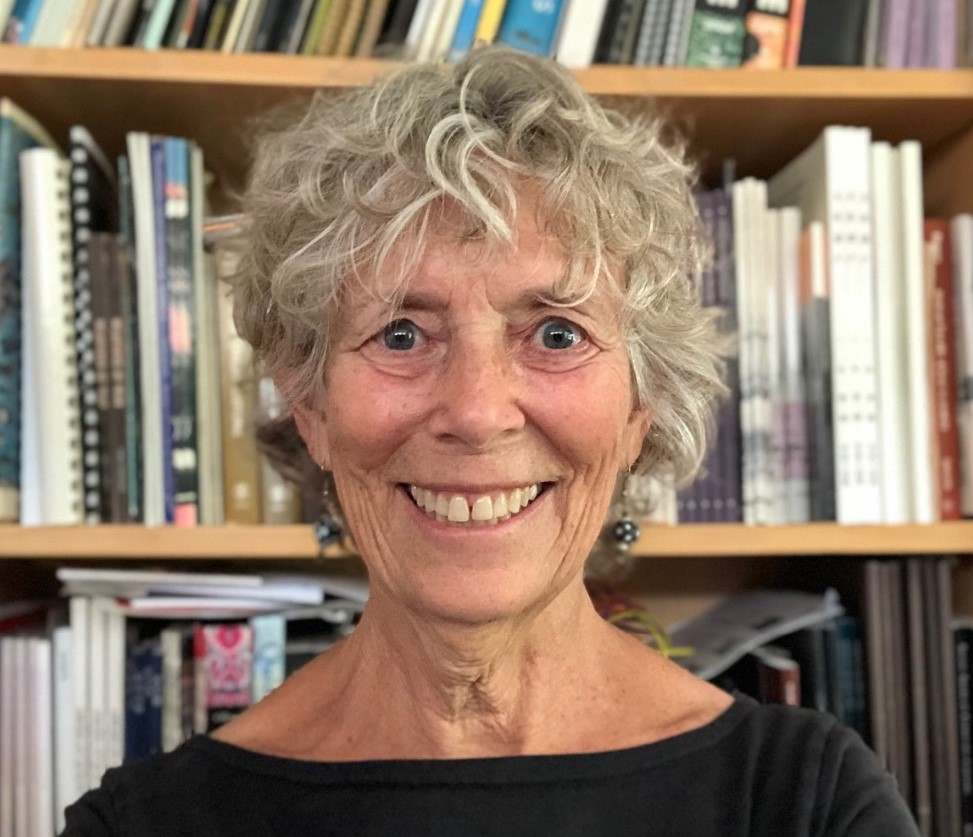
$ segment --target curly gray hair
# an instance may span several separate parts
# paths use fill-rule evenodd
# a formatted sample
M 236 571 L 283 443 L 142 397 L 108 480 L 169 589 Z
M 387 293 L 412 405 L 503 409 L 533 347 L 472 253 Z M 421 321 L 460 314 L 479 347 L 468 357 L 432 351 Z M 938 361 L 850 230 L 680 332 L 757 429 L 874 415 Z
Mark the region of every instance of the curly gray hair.
M 427 230 L 435 228 L 444 199 L 461 208 L 468 233 L 496 246 L 514 245 L 513 223 L 525 185 L 537 193 L 538 224 L 566 246 L 570 265 L 557 297 L 582 297 L 606 278 L 619 299 L 637 399 L 651 407 L 654 418 L 636 467 L 642 474 L 666 470 L 682 483 L 698 472 L 708 440 L 714 401 L 724 392 L 722 350 L 713 312 L 700 307 L 695 282 L 707 249 L 690 189 L 695 175 L 679 143 L 667 140 L 659 119 L 630 118 L 601 106 L 558 64 L 501 47 L 476 49 L 458 65 L 422 64 L 406 67 L 372 85 L 337 96 L 318 95 L 298 123 L 266 132 L 259 141 L 243 206 L 251 221 L 237 285 L 235 316 L 238 329 L 277 380 L 290 381 L 290 400 L 309 400 L 324 382 L 330 335 L 348 282 L 381 275 L 391 309 L 422 256 Z

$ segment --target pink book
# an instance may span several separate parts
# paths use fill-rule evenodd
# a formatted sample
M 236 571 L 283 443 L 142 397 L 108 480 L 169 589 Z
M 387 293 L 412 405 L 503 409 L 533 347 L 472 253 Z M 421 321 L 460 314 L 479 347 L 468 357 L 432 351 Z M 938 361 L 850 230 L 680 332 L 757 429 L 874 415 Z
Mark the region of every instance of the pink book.
M 195 683 L 195 732 L 205 734 L 222 725 L 247 708 L 251 703 L 252 639 L 252 630 L 247 623 L 217 623 L 213 624 L 197 624 L 194 629 Z

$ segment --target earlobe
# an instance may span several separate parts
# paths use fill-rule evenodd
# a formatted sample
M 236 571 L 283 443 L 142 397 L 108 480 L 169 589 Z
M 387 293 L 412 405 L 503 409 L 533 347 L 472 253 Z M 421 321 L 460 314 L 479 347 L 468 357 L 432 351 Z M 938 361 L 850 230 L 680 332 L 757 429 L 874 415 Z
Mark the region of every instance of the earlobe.
M 631 468 L 640 456 L 654 416 L 652 411 L 648 407 L 640 406 L 633 411 L 629 421 L 629 441 L 626 461 Z
M 303 402 L 290 405 L 298 431 L 315 463 L 326 470 L 330 470 L 330 454 L 327 436 L 327 423 L 324 410 L 315 409 L 309 402 Z

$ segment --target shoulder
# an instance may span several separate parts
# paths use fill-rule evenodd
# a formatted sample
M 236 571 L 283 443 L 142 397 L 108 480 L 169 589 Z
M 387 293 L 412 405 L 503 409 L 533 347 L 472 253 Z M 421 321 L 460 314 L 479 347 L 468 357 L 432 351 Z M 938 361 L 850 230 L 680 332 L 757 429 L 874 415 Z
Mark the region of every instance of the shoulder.
M 124 834 L 133 836 L 155 833 L 147 824 L 139 822 L 144 812 L 150 809 L 143 803 L 149 798 L 160 801 L 177 799 L 181 801 L 190 799 L 194 791 L 220 769 L 218 763 L 208 758 L 195 741 L 191 741 L 170 753 L 154 756 L 135 763 L 110 769 L 105 773 L 98 787 L 87 792 L 65 810 L 66 828 L 61 837 L 113 837 Z
M 788 805 L 803 809 L 802 819 L 810 824 L 810 833 L 832 837 L 854 837 L 881 833 L 889 837 L 903 837 L 917 834 L 912 817 L 898 790 L 895 780 L 856 732 L 838 722 L 833 716 L 815 710 L 758 704 L 748 698 L 738 697 L 737 704 L 742 710 L 739 722 L 727 743 L 736 766 L 753 770 L 754 791 L 767 799 L 786 799 Z

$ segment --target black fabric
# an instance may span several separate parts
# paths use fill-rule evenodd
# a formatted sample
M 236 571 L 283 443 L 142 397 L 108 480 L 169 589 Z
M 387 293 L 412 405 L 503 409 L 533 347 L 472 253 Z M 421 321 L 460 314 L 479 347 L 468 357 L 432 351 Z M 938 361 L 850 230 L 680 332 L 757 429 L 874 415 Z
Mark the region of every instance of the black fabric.
M 314 763 L 264 756 L 198 735 L 174 752 L 106 772 L 102 785 L 68 808 L 65 837 L 186 837 L 228 835 L 235 837 L 363 837 L 423 835 L 477 837 L 533 837 L 540 835 L 691 837 L 818 837 L 914 837 L 919 834 L 891 779 L 857 735 L 823 713 L 759 705 L 740 696 L 723 715 L 702 728 L 652 744 L 602 753 L 477 759 Z

